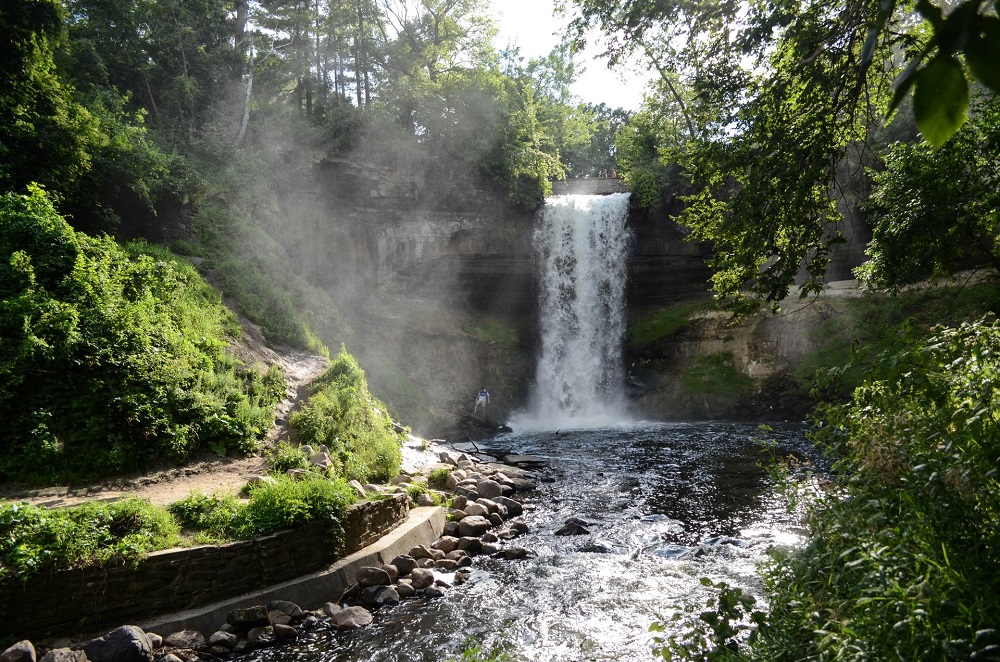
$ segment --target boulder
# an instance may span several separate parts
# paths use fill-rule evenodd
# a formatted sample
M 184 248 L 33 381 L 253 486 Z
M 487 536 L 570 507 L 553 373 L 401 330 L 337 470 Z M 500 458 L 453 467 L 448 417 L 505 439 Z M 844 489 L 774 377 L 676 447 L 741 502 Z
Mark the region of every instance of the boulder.
M 472 555 L 480 553 L 483 545 L 482 541 L 478 538 L 473 536 L 466 536 L 459 539 L 459 549 L 465 551 L 469 554 Z
M 497 552 L 493 555 L 500 558 L 512 559 L 519 559 L 527 557 L 529 554 L 528 550 L 518 547 L 508 547 Z
M 503 496 L 495 498 L 496 503 L 505 507 L 507 509 L 509 517 L 517 517 L 523 514 L 523 508 L 521 503 L 513 499 Z
M 492 499 L 501 496 L 503 491 L 500 484 L 490 479 L 481 480 L 477 485 L 476 490 L 481 498 Z
M 27 640 L 22 640 L 10 646 L 0 654 L 0 662 L 37 662 L 36 651 L 32 643 Z
M 312 465 L 322 469 L 326 469 L 333 465 L 333 458 L 327 453 L 320 452 L 315 454 L 310 457 L 310 462 Z
M 592 532 L 580 523 L 573 521 L 567 521 L 563 526 L 554 532 L 554 535 L 563 536 L 588 535 Z
M 438 598 L 444 596 L 444 591 L 440 588 L 436 586 L 428 586 L 424 591 L 424 596 L 431 598 Z
M 488 517 L 490 513 L 488 508 L 477 502 L 468 504 L 464 510 L 466 517 Z
M 447 536 L 443 536 L 432 544 L 432 548 L 444 552 L 446 555 L 458 548 L 459 541 L 457 537 Z
M 405 583 L 401 582 L 395 586 L 395 590 L 396 590 L 401 599 L 415 596 L 415 590 L 409 582 Z
M 427 588 L 433 584 L 434 580 L 433 572 L 428 569 L 416 568 L 411 574 L 411 580 L 413 588 L 418 590 Z
M 443 484 L 446 489 L 451 490 L 458 486 L 459 482 L 459 478 L 455 476 L 455 471 L 447 475 L 444 479 Z
M 490 521 L 483 517 L 479 516 L 471 516 L 465 518 L 459 522 L 459 531 L 462 537 L 473 536 L 477 536 L 481 535 L 490 529 L 493 525 Z
M 440 570 L 446 572 L 451 572 L 455 570 L 460 566 L 458 561 L 445 558 L 435 561 L 435 567 Z
M 289 625 L 292 621 L 291 617 L 283 612 L 276 610 L 271 610 L 268 614 L 271 625 Z
M 269 622 L 267 611 L 265 607 L 261 605 L 256 605 L 251 607 L 236 609 L 230 612 L 227 616 L 227 622 L 237 628 L 238 631 L 246 632 L 254 628 L 268 626 Z
M 436 505 L 435 498 L 429 493 L 425 492 L 421 492 L 417 497 L 416 502 L 417 506 L 426 507 L 431 507 Z
M 72 650 L 68 648 L 59 648 L 48 651 L 42 658 L 40 662 L 88 662 L 88 658 L 85 652 L 81 650 Z
M 279 611 L 289 616 L 294 623 L 304 618 L 305 613 L 300 606 L 292 602 L 285 600 L 273 600 L 266 605 L 267 611 Z
M 333 616 L 333 622 L 341 629 L 349 630 L 356 629 L 370 625 L 373 621 L 373 616 L 368 610 L 357 606 L 352 606 L 344 609 Z
M 290 625 L 276 624 L 273 627 L 275 639 L 282 642 L 292 642 L 298 639 L 298 633 L 296 629 Z
M 363 587 L 383 586 L 387 586 L 392 583 L 392 579 L 387 571 L 379 567 L 369 566 L 365 566 L 358 569 L 355 575 L 355 581 Z
M 445 523 L 443 531 L 444 536 L 458 537 L 459 530 L 458 521 L 450 521 Z
M 391 564 L 385 564 L 380 567 L 389 575 L 391 582 L 395 582 L 399 578 L 400 574 L 398 568 Z
M 399 571 L 400 576 L 404 577 L 410 574 L 416 566 L 416 559 L 409 555 L 398 555 L 391 561 L 391 565 L 395 566 Z
M 326 602 L 323 606 L 323 610 L 326 616 L 335 617 L 339 612 L 343 610 L 341 606 L 335 603 L 331 602 Z
M 452 507 L 457 510 L 462 510 L 468 503 L 468 498 L 461 495 L 457 495 L 452 498 Z
M 408 555 L 414 559 L 418 560 L 426 558 L 435 558 L 430 548 L 425 545 L 420 545 L 410 549 Z
M 231 650 L 238 642 L 238 637 L 232 633 L 220 631 L 217 631 L 209 637 L 208 642 L 211 646 L 221 646 Z
M 152 651 L 144 631 L 135 625 L 128 625 L 117 628 L 103 636 L 73 647 L 83 651 L 91 662 L 148 662 L 152 660 Z
M 502 526 L 504 522 L 503 518 L 498 514 L 492 513 L 487 518 L 490 523 L 494 526 Z
M 202 633 L 194 630 L 182 630 L 171 634 L 164 638 L 163 642 L 165 646 L 173 648 L 179 648 L 199 650 L 205 649 L 208 642 Z
M 273 626 L 255 627 L 248 631 L 247 636 L 247 642 L 251 647 L 256 648 L 272 645 L 276 642 L 276 638 Z
M 364 487 L 357 479 L 350 481 L 349 484 L 359 496 L 359 497 L 364 498 L 366 497 L 366 492 Z

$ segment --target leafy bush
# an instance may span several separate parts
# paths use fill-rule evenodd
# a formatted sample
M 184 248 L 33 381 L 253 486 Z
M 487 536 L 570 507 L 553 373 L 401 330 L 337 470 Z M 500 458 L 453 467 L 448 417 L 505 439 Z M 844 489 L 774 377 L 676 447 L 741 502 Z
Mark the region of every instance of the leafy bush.
M 275 447 L 266 453 L 271 463 L 271 470 L 276 473 L 284 474 L 291 469 L 309 469 L 311 465 L 309 458 L 301 446 L 294 445 L 286 441 L 282 441 Z
M 296 527 L 311 521 L 324 519 L 339 523 L 348 505 L 356 500 L 356 494 L 343 478 L 328 479 L 310 476 L 300 480 L 281 475 L 272 482 L 259 483 L 251 492 L 249 501 L 234 518 L 232 532 L 236 538 L 250 538 L 269 534 L 282 529 Z
M 134 563 L 147 552 L 172 546 L 179 541 L 179 529 L 168 513 L 141 499 L 128 499 L 111 503 L 93 502 L 79 507 L 51 510 L 25 504 L 0 504 L 0 584 L 16 580 L 25 580 L 35 574 L 48 570 L 103 564 L 111 562 Z
M 398 474 L 401 458 L 400 438 L 382 404 L 369 393 L 364 374 L 353 357 L 342 348 L 328 370 L 309 387 L 310 396 L 303 407 L 292 415 L 290 425 L 302 435 L 303 442 L 314 446 L 327 445 L 336 463 L 336 471 L 349 480 L 356 479 L 364 483 L 388 479 Z
M 109 238 L 94 238 L 72 230 L 40 188 L 34 188 L 26 195 L 6 194 L 0 198 L 0 338 L 0 415 L 6 426 L 0 445 L 0 479 L 44 482 L 105 476 L 141 467 L 158 457 L 181 461 L 200 448 L 253 450 L 272 422 L 274 405 L 284 393 L 283 377 L 273 370 L 265 374 L 236 365 L 224 350 L 240 329 L 234 318 L 190 264 L 141 242 L 122 248 Z
M 208 535 L 198 540 L 202 542 L 224 540 L 231 537 L 235 520 L 243 506 L 234 495 L 206 495 L 199 490 L 194 490 L 187 498 L 169 505 L 167 509 L 177 520 L 182 527 L 195 529 Z
M 445 467 L 441 467 L 430 472 L 427 481 L 428 485 L 436 489 L 445 489 L 445 479 L 451 474 L 451 470 Z
M 1000 375 L 1000 324 L 989 318 L 951 328 L 936 328 L 932 334 L 910 333 L 901 348 L 883 354 L 854 391 L 851 403 L 827 406 L 818 411 L 822 425 L 813 436 L 836 461 L 835 483 L 810 509 L 810 536 L 805 549 L 776 558 L 767 575 L 772 610 L 755 648 L 756 659 L 972 659 L 997 649 L 996 613 L 1000 613 L 1000 422 L 1000 395 L 995 386 Z

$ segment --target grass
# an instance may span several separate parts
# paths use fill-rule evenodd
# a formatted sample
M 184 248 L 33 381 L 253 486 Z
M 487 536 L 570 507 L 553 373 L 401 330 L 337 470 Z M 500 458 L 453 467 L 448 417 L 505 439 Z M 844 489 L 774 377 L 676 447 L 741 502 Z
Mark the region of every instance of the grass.
M 685 370 L 682 376 L 682 383 L 684 391 L 689 394 L 716 395 L 720 396 L 737 397 L 746 393 L 753 387 L 753 379 L 737 370 L 733 363 L 734 358 L 731 352 L 720 352 L 698 358 L 694 365 Z
M 690 325 L 692 316 L 696 313 L 708 308 L 710 304 L 703 302 L 694 302 L 669 307 L 648 315 L 641 317 L 630 324 L 627 333 L 628 346 L 632 349 L 639 349 L 648 347 L 679 332 Z
M 516 328 L 501 321 L 485 318 L 479 318 L 472 320 L 466 320 L 461 323 L 461 330 L 478 341 L 494 346 L 507 349 L 517 347 L 519 340 Z

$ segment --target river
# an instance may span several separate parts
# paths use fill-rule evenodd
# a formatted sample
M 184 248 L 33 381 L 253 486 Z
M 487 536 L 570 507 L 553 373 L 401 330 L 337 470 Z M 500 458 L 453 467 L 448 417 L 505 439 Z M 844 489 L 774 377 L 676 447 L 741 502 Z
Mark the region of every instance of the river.
M 443 598 L 411 600 L 378 613 L 372 627 L 348 633 L 321 628 L 304 634 L 295 645 L 259 651 L 244 659 L 262 662 L 294 660 L 323 662 L 396 661 L 440 662 L 459 654 L 470 638 L 487 645 L 501 641 L 514 659 L 536 661 L 651 660 L 652 641 L 647 626 L 659 617 L 668 618 L 678 610 L 696 616 L 710 594 L 698 582 L 704 576 L 759 593 L 757 567 L 771 546 L 798 543 L 797 515 L 788 513 L 767 473 L 758 465 L 766 456 L 754 440 L 759 434 L 754 424 L 703 422 L 695 423 L 643 423 L 600 429 L 551 432 L 514 432 L 489 441 L 491 453 L 532 453 L 550 461 L 538 490 L 523 497 L 533 508 L 522 517 L 532 532 L 511 543 L 531 550 L 532 557 L 514 561 L 478 557 L 470 582 L 448 589 Z M 800 425 L 781 424 L 768 433 L 781 451 L 807 457 L 812 453 Z M 557 536 L 553 533 L 572 517 L 583 519 L 591 535 Z

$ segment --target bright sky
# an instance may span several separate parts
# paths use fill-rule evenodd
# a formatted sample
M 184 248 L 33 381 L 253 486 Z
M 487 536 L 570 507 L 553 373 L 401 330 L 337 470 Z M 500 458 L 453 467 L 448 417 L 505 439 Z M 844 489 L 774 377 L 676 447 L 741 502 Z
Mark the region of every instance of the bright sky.
M 554 0 L 496 0 L 493 4 L 493 9 L 496 14 L 499 34 L 495 42 L 496 48 L 505 48 L 509 43 L 519 47 L 524 60 L 547 55 L 558 42 L 567 19 L 558 19 L 553 16 Z M 577 61 L 584 69 L 572 91 L 583 101 L 597 104 L 603 102 L 612 108 L 622 107 L 628 110 L 637 110 L 641 104 L 645 83 L 650 77 L 634 66 L 631 71 L 612 71 L 607 68 L 606 61 L 598 57 L 601 49 L 588 42 L 587 50 L 577 56 Z

